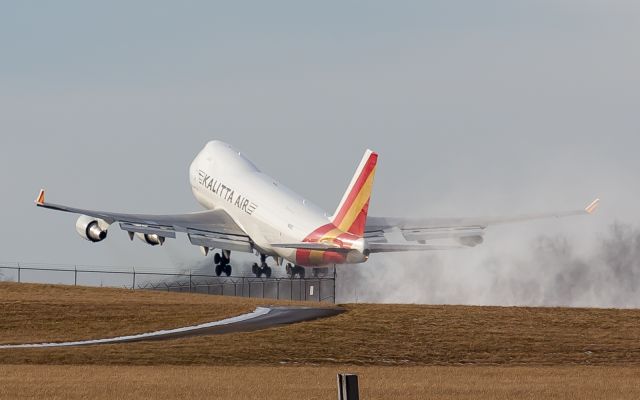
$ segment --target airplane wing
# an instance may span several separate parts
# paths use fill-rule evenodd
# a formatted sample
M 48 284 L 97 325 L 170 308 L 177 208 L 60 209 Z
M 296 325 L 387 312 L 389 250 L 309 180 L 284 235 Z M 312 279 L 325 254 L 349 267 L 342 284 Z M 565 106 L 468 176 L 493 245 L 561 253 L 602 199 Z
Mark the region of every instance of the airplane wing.
M 119 223 L 121 229 L 127 231 L 132 239 L 134 234 L 155 235 L 162 238 L 176 238 L 176 232 L 186 233 L 192 244 L 208 248 L 223 248 L 228 250 L 249 252 L 253 251 L 253 244 L 248 236 L 233 220 L 224 210 L 211 210 L 184 214 L 162 215 L 132 214 L 90 210 L 45 202 L 45 192 L 41 189 L 35 204 L 40 207 L 87 216 L 105 221 L 108 224 Z
M 423 244 L 430 240 L 445 239 L 454 239 L 464 246 L 474 246 L 481 243 L 484 231 L 488 226 L 539 219 L 556 218 L 578 215 L 586 215 L 594 213 L 599 204 L 599 199 L 596 199 L 583 209 L 567 211 L 536 214 L 529 214 L 507 217 L 463 218 L 405 218 L 383 217 L 368 217 L 365 231 L 365 237 L 371 243 L 387 243 L 390 237 L 394 237 L 394 241 L 403 240 Z

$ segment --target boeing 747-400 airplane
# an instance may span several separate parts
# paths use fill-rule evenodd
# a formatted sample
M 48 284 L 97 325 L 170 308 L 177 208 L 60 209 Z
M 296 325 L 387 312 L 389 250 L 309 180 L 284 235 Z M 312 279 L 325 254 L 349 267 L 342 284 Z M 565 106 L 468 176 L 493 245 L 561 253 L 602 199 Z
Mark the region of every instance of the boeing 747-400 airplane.
M 216 275 L 231 275 L 230 255 L 232 251 L 250 252 L 260 256 L 261 265 L 254 264 L 253 272 L 258 276 L 271 276 L 271 269 L 265 261 L 270 255 L 279 266 L 288 259 L 287 271 L 292 275 L 304 276 L 304 267 L 314 267 L 337 264 L 366 262 L 373 253 L 439 250 L 479 245 L 483 240 L 483 233 L 489 225 L 543 218 L 558 217 L 594 213 L 599 201 L 595 200 L 584 209 L 574 211 L 492 218 L 409 218 L 367 217 L 378 155 L 367 149 L 334 214 L 330 215 L 261 171 L 241 153 L 228 144 L 218 141 L 211 141 L 201 150 L 189 167 L 189 177 L 193 195 L 207 211 L 170 215 L 129 214 L 81 209 L 46 202 L 44 189 L 40 191 L 35 204 L 41 207 L 79 214 L 76 229 L 80 236 L 93 243 L 106 239 L 108 227 L 117 222 L 122 230 L 127 231 L 132 241 L 134 236 L 151 245 L 162 245 L 166 238 L 175 238 L 177 232 L 186 233 L 192 245 L 200 246 L 205 256 L 214 249 L 219 249 L 214 255 Z M 443 239 L 452 240 L 451 244 L 439 244 Z

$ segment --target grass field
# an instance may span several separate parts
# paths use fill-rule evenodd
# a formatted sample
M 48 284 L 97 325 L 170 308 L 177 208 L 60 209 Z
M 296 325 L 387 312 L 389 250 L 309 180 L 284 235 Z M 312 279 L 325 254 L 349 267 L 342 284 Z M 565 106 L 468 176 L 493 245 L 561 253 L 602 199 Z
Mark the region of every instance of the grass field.
M 166 341 L 94 346 L 75 348 L 0 350 L 0 363 L 62 364 L 193 365 L 285 365 L 289 364 L 408 365 L 520 365 L 524 366 L 561 365 L 640 365 L 640 310 L 492 307 L 349 304 L 344 306 L 349 311 L 336 317 L 254 332 L 188 338 Z M 3 317 L 0 323 L 0 343 L 83 339 L 135 333 L 214 320 L 249 311 L 257 305 L 278 302 L 203 295 L 38 285 L 2 284 L 0 288 L 0 305 Z
M 336 398 L 336 372 L 355 372 L 359 374 L 360 393 L 362 399 L 512 399 L 516 398 L 537 399 L 564 399 L 569 398 L 592 399 L 636 399 L 640 397 L 640 368 L 624 367 L 391 367 L 362 366 L 324 367 L 258 367 L 168 366 L 138 367 L 122 366 L 49 366 L 1 365 L 0 399 L 25 399 L 36 398 L 59 399 L 177 399 L 332 399 Z
M 72 340 L 132 334 L 160 329 L 172 328 L 217 320 L 253 311 L 257 306 L 275 304 L 297 304 L 293 302 L 201 295 L 195 295 L 151 291 L 105 288 L 96 288 L 55 285 L 0 283 L 0 344 Z
M 252 332 L 148 342 L 68 348 L 0 350 L 0 399 L 52 398 L 56 399 L 169 398 L 210 399 L 335 399 L 335 374 L 341 371 L 359 373 L 362 399 L 504 399 L 519 398 L 538 399 L 569 398 L 640 399 L 640 310 L 442 306 L 348 304 L 346 313 L 330 318 Z M 258 305 L 291 303 L 274 301 L 202 295 L 61 286 L 0 283 L 0 343 L 9 343 L 85 339 L 142 332 L 212 321 L 253 310 Z

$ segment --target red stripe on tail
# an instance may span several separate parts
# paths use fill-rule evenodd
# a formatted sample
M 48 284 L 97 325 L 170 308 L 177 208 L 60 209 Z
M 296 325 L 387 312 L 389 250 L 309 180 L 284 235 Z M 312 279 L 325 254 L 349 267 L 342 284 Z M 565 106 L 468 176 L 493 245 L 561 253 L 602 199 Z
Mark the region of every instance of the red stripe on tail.
M 377 153 L 367 150 L 357 169 L 355 174 L 332 220 L 333 224 L 342 230 L 359 236 L 363 236 L 364 232 L 374 176 L 378 157 Z

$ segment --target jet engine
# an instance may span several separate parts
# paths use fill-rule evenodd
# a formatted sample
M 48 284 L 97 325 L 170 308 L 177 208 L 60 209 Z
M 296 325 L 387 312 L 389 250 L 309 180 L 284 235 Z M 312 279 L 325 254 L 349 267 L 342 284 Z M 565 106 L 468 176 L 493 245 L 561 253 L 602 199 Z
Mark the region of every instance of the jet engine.
M 142 241 L 152 246 L 161 245 L 164 243 L 165 239 L 166 238 L 157 234 L 149 234 L 137 232 L 135 236 Z
M 98 242 L 104 240 L 107 236 L 107 231 L 109 224 L 104 220 L 84 215 L 81 215 L 76 222 L 76 230 L 79 235 L 84 239 L 93 242 Z
M 458 240 L 462 245 L 470 247 L 474 247 L 475 246 L 483 243 L 483 237 L 479 235 L 475 235 L 473 236 L 463 236 L 458 238 Z

